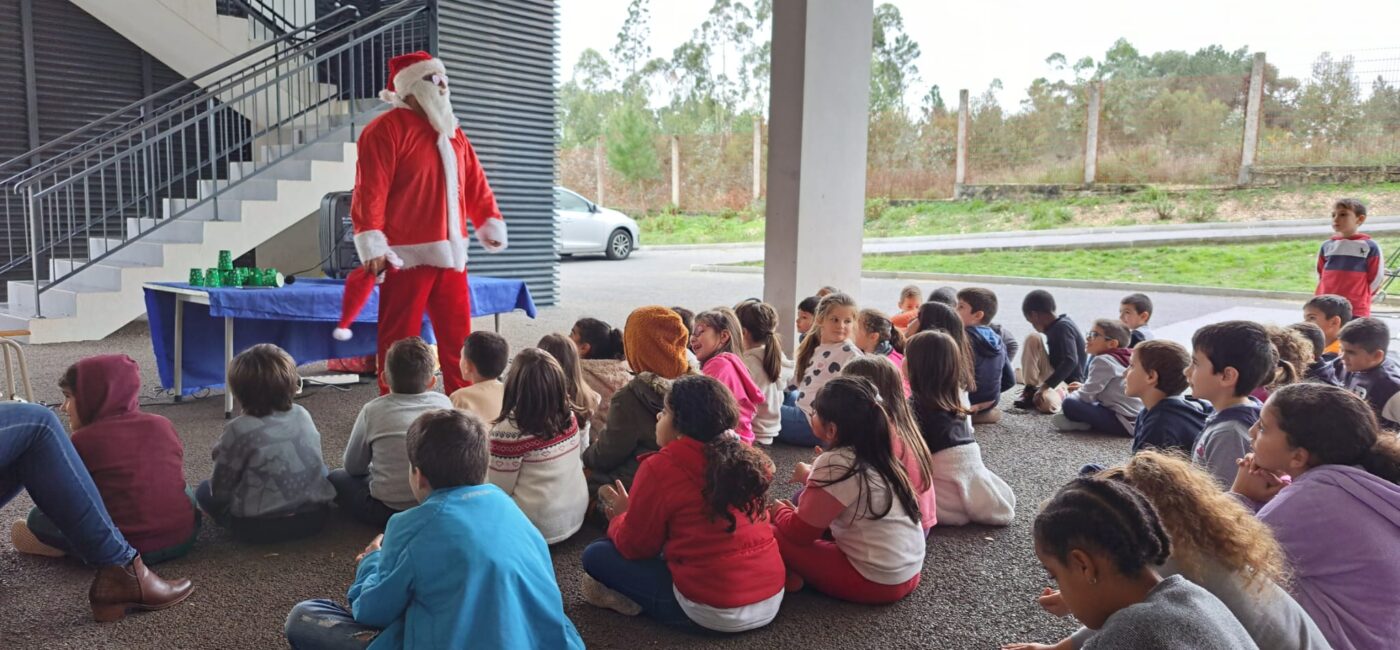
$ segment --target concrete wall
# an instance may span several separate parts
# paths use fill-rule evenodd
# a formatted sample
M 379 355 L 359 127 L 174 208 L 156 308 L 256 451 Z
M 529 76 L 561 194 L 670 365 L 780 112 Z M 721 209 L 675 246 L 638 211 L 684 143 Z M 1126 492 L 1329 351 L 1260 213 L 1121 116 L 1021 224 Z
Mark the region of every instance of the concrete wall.
M 319 227 L 320 212 L 318 211 L 305 217 L 275 236 L 255 248 L 256 266 L 264 268 L 276 268 L 284 274 L 288 274 L 315 266 L 315 270 L 305 275 L 321 277 L 319 263 L 323 256 L 319 241 Z

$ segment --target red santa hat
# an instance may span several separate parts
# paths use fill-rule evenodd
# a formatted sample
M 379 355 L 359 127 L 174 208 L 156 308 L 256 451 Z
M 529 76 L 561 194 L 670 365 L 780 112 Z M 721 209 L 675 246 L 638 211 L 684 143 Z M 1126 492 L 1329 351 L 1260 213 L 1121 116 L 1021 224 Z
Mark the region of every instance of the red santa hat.
M 446 75 L 446 69 L 441 60 L 422 50 L 393 57 L 388 62 L 388 77 L 386 88 L 380 92 L 379 97 L 384 101 L 399 106 L 405 105 L 398 89 L 409 89 L 414 82 L 432 73 Z
M 336 340 L 345 341 L 352 338 L 353 334 L 350 328 L 371 295 L 376 284 L 377 278 L 369 272 L 367 268 L 362 266 L 353 270 L 347 277 L 343 293 L 342 308 L 342 315 L 337 327 L 333 332 L 333 336 Z

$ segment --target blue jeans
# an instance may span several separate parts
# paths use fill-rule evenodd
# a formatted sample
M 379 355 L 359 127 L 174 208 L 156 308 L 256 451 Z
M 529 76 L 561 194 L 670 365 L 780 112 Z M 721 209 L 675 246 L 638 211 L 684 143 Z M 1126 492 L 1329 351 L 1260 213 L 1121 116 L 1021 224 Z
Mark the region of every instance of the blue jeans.
M 194 508 L 194 526 L 190 535 L 187 539 L 172 546 L 143 552 L 141 556 L 144 564 L 152 566 L 187 555 L 196 542 L 201 525 L 202 518 L 193 491 L 186 487 L 185 492 Z M 27 518 L 27 524 L 35 538 L 47 545 L 73 555 L 73 546 L 49 517 L 36 507 L 31 509 Z
M 350 611 L 333 601 L 319 599 L 299 602 L 289 613 L 284 628 L 284 632 L 289 645 L 295 650 L 307 650 L 360 649 L 367 648 L 382 630 L 355 622 Z
M 0 403 L 0 505 L 7 503 L 23 489 L 27 489 L 36 506 L 42 510 L 69 542 L 75 554 L 89 564 L 96 566 L 123 566 L 131 562 L 137 554 L 113 523 L 87 470 L 56 415 L 47 408 L 35 404 Z
M 219 525 L 229 529 L 234 538 L 247 543 L 260 544 L 280 543 L 316 535 L 323 529 L 329 517 L 330 508 L 326 506 L 315 507 L 283 516 L 249 517 L 237 517 L 229 513 L 229 504 L 216 500 L 213 496 L 209 480 L 200 483 L 195 492 L 196 500 L 200 509 Z
M 1067 419 L 1091 425 L 1093 431 L 1126 437 L 1130 437 L 1131 433 L 1125 429 L 1123 425 L 1114 412 L 1101 404 L 1073 398 L 1066 398 L 1061 405 L 1062 412 Z
M 366 475 L 360 476 L 352 475 L 343 469 L 329 471 L 328 478 L 337 491 L 336 502 L 341 509 L 358 521 L 381 529 L 385 527 L 390 517 L 399 512 L 373 497 L 370 491 L 370 477 Z
M 803 410 L 796 405 L 796 392 L 787 392 L 780 411 L 780 430 L 777 436 L 777 440 L 785 443 L 809 448 L 815 446 L 821 445 L 821 441 L 813 434 L 808 416 Z
M 628 560 L 621 555 L 611 540 L 604 538 L 591 543 L 582 554 L 582 566 L 586 573 L 604 585 L 622 594 L 637 603 L 648 617 L 669 625 L 684 627 L 697 627 L 682 610 L 674 594 L 672 576 L 664 560 L 659 557 L 642 560 Z

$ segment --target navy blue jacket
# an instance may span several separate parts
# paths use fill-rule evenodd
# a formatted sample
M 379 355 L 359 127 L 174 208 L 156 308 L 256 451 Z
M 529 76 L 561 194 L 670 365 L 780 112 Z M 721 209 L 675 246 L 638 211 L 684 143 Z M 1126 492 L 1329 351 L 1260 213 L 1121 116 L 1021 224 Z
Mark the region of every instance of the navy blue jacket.
M 969 395 L 969 403 L 976 404 L 997 400 L 1002 392 L 1011 388 L 1015 384 L 1014 371 L 1011 367 L 1005 343 L 1000 335 L 990 327 L 981 325 L 965 327 L 973 356 L 975 388 Z
M 1061 315 L 1049 325 L 1043 333 L 1046 340 L 1049 362 L 1053 369 L 1052 374 L 1042 383 L 1046 387 L 1052 387 L 1064 383 L 1082 382 L 1085 377 L 1089 360 L 1084 335 L 1068 315 Z
M 1197 439 L 1204 427 L 1206 420 L 1212 409 L 1208 403 L 1191 397 L 1173 396 L 1159 402 L 1154 408 L 1141 410 L 1135 424 L 1131 449 L 1133 453 L 1149 448 L 1168 450 L 1178 450 L 1189 456 L 1192 452 Z

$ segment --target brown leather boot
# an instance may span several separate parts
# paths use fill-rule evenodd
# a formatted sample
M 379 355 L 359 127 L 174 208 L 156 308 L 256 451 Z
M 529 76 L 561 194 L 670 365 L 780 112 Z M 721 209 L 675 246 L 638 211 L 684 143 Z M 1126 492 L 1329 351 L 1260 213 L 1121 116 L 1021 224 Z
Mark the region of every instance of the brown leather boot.
M 188 579 L 166 581 L 146 567 L 138 555 L 127 566 L 111 566 L 100 568 L 90 588 L 89 596 L 94 619 L 98 622 L 112 622 L 122 619 L 130 609 L 151 611 L 164 609 L 178 604 L 187 598 L 192 591 L 192 585 Z

